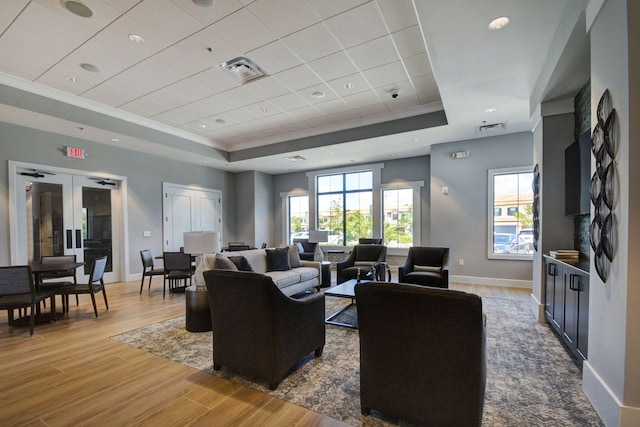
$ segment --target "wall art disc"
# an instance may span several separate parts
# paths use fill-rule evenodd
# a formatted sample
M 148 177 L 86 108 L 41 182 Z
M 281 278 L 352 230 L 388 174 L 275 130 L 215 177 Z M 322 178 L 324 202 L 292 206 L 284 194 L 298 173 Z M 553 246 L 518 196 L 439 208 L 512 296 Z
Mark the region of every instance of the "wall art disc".
M 610 264 L 608 259 L 603 256 L 597 256 L 595 259 L 595 263 L 596 271 L 603 282 L 606 282 L 608 278 Z
M 597 108 L 597 118 L 599 123 L 604 124 L 610 113 L 612 108 L 612 105 L 610 93 L 608 89 L 606 89 L 599 101 Z
M 601 188 L 601 180 L 598 171 L 595 171 L 591 179 L 590 192 L 590 196 L 592 204 L 597 207 L 599 200 Z
M 617 181 L 616 168 L 615 163 L 611 162 L 607 167 L 602 180 L 601 185 L 601 193 L 603 200 L 605 204 L 609 210 L 613 210 L 615 204 L 615 200 L 614 200 L 616 193 L 615 189 Z
M 590 225 L 589 236 L 590 244 L 593 250 L 596 251 L 600 243 L 600 235 L 601 237 L 600 229 L 601 231 L 600 226 L 597 220 L 596 219 L 592 220 Z
M 600 244 L 602 248 L 604 254 L 608 259 L 609 261 L 613 261 L 615 253 L 615 249 L 616 245 L 615 238 L 616 234 L 614 231 L 614 226 L 613 215 L 610 213 L 605 219 L 601 231 Z
M 603 126 L 598 123 L 595 128 L 592 134 L 592 152 L 597 162 L 601 162 L 603 157 L 605 153 L 604 146 L 604 131 Z
M 613 109 L 610 114 L 605 124 L 604 131 L 604 147 L 606 152 L 611 159 L 615 159 L 617 155 L 618 145 L 618 131 L 617 114 L 615 109 Z

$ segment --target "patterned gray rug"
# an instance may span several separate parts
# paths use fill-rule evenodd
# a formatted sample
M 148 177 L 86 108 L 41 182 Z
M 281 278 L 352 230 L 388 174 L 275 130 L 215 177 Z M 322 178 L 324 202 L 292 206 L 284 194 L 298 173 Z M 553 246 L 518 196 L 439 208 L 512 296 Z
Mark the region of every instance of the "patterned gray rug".
M 604 426 L 581 389 L 581 372 L 548 327 L 536 322 L 526 303 L 503 299 L 483 298 L 483 307 L 487 317 L 487 382 L 483 426 Z M 212 370 L 212 332 L 190 333 L 185 330 L 185 320 L 182 316 L 112 337 L 116 340 L 191 367 L 220 376 L 295 404 L 353 425 L 374 426 L 407 426 L 405 422 L 384 417 L 374 412 L 366 418 L 360 414 L 359 399 L 359 344 L 358 331 L 330 325 L 326 327 L 326 344 L 321 358 L 314 358 L 311 353 L 283 380 L 275 391 L 270 391 L 265 384 L 255 383 L 224 368 L 218 372 Z M 327 297 L 327 316 L 347 304 L 348 300 Z M 347 319 L 355 316 L 355 309 L 344 313 Z

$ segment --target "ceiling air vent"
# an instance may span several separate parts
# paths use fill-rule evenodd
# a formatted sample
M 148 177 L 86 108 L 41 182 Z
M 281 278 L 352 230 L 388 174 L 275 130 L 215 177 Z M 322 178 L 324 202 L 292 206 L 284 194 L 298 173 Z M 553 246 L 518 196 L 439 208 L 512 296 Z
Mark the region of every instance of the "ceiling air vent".
M 478 127 L 478 132 L 481 133 L 488 133 L 493 132 L 500 131 L 505 129 L 505 124 L 503 123 L 495 123 L 493 124 L 484 124 Z
M 249 59 L 244 57 L 238 57 L 219 65 L 219 67 L 228 74 L 244 83 L 261 77 L 265 75 L 264 71 L 259 66 Z

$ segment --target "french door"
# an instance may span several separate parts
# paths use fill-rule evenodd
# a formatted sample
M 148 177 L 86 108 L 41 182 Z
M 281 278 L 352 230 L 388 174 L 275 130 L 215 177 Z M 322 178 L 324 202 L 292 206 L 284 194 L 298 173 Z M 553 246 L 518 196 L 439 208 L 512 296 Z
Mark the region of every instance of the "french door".
M 107 255 L 107 265 L 104 277 L 105 281 L 112 282 L 120 280 L 119 268 L 120 252 L 120 234 L 121 221 L 115 213 L 120 205 L 120 180 L 101 177 L 86 176 L 51 171 L 46 168 L 35 168 L 16 166 L 13 168 L 14 178 L 14 191 L 12 195 L 16 213 L 12 230 L 16 230 L 12 243 L 12 263 L 23 264 L 39 260 L 46 255 L 76 255 L 77 260 L 86 264 L 77 270 L 77 280 L 88 281 L 92 260 Z

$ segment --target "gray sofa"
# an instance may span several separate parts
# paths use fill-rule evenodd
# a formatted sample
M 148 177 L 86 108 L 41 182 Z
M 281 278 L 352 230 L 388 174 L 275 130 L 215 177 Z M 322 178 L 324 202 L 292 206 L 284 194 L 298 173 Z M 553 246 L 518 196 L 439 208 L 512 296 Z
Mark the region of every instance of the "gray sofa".
M 318 288 L 321 283 L 321 265 L 319 262 L 300 260 L 300 267 L 294 267 L 288 270 L 282 271 L 268 271 L 267 260 L 267 249 L 252 249 L 254 250 L 232 251 L 210 254 L 205 254 L 205 266 L 197 268 L 202 271 L 213 269 L 215 265 L 215 258 L 218 256 L 227 258 L 237 256 L 243 256 L 248 262 L 254 272 L 264 274 L 270 277 L 276 285 L 285 295 L 291 296 L 312 288 Z M 289 251 L 297 250 L 295 246 L 289 246 Z M 289 257 L 295 259 L 295 255 Z

